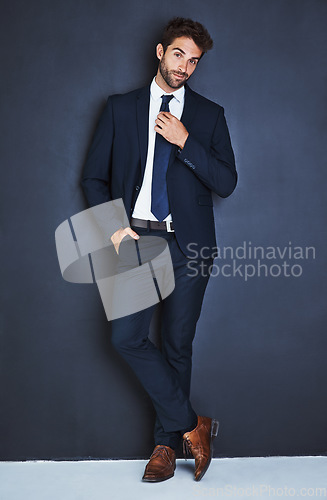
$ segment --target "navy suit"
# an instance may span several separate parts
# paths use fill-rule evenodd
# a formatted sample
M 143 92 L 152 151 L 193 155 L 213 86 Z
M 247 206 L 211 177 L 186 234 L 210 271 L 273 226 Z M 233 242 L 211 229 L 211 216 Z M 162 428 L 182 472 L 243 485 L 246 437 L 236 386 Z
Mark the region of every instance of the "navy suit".
M 186 85 L 184 108 L 181 120 L 189 132 L 189 136 L 181 152 L 177 146 L 173 146 L 167 174 L 167 189 L 176 238 L 181 249 L 186 255 L 188 243 L 195 242 L 201 247 L 212 247 L 216 246 L 211 190 L 223 198 L 229 196 L 235 188 L 237 179 L 234 157 L 223 108 L 196 93 Z M 148 137 L 148 126 L 150 93 L 149 86 L 123 95 L 115 95 L 108 98 L 107 104 L 99 122 L 86 162 L 82 183 L 85 194 L 90 206 L 106 202 L 112 199 L 123 199 L 128 218 L 131 214 L 142 182 L 146 161 Z M 117 230 L 120 225 L 117 220 Z
M 228 197 L 234 190 L 237 180 L 234 157 L 223 108 L 196 93 L 185 84 L 184 110 L 181 119 L 189 133 L 183 151 L 173 144 L 166 180 L 169 203 L 175 232 L 151 231 L 154 235 L 164 237 L 169 245 L 174 269 L 175 289 L 162 303 L 162 350 L 158 350 L 148 338 L 149 326 L 153 312 L 153 307 L 132 315 L 112 321 L 112 343 L 133 369 L 151 398 L 157 414 L 155 429 L 155 443 L 167 445 L 176 448 L 184 431 L 194 428 L 198 420 L 189 400 L 192 359 L 192 344 L 209 274 L 194 276 L 195 264 L 192 265 L 192 277 L 188 265 L 188 243 L 195 243 L 199 247 L 214 248 L 216 244 L 211 190 L 222 197 Z M 147 154 L 150 90 L 150 86 L 121 95 L 110 96 L 95 132 L 84 170 L 82 184 L 88 203 L 92 206 L 122 197 L 128 217 L 132 216 L 133 209 L 143 180 Z M 146 238 L 147 230 L 132 228 Z M 204 262 L 208 269 L 212 261 L 208 257 Z M 122 225 L 117 218 L 117 229 Z M 200 270 L 201 261 L 196 264 Z

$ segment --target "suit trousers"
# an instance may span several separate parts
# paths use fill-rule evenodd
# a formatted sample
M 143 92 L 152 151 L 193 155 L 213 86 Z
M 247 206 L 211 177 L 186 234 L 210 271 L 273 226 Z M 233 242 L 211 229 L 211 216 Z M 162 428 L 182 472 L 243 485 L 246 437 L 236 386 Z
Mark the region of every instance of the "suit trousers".
M 151 399 L 156 412 L 156 420 L 154 428 L 154 436 L 155 444 L 164 444 L 176 450 L 181 442 L 183 433 L 194 428 L 197 424 L 197 415 L 189 401 L 190 393 L 192 362 L 192 344 L 195 334 L 197 321 L 200 315 L 204 294 L 209 278 L 212 259 L 199 259 L 191 261 L 179 248 L 174 232 L 169 232 L 132 227 L 143 239 L 149 235 L 165 238 L 169 247 L 174 272 L 175 288 L 169 296 L 162 300 L 161 333 L 161 349 L 158 349 L 148 337 L 150 324 L 156 305 L 112 321 L 112 344 L 133 370 Z

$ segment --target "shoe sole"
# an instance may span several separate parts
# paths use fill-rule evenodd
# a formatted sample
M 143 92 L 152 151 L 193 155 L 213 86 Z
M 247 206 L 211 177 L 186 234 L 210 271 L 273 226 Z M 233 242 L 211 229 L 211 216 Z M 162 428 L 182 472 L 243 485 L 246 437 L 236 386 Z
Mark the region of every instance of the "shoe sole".
M 142 478 L 142 481 L 145 482 L 161 482 L 171 478 L 174 476 L 174 473 L 172 474 L 162 478 Z
M 213 441 L 216 436 L 217 436 L 219 428 L 219 421 L 213 419 L 211 423 L 210 442 L 210 456 L 204 468 L 197 478 L 195 478 L 195 481 L 199 481 L 201 480 L 208 469 L 213 455 Z

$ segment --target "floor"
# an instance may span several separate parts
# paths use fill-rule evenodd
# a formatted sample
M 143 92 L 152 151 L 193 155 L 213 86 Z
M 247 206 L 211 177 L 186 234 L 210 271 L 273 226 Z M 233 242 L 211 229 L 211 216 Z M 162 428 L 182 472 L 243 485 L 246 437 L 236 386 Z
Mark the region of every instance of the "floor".
M 0 462 L 0 500 L 133 500 L 137 499 L 144 500 L 190 500 L 194 498 L 241 498 L 258 497 L 263 498 L 306 497 L 327 497 L 327 457 L 278 457 L 256 458 L 234 458 L 214 459 L 203 479 L 199 482 L 193 481 L 194 461 L 178 459 L 174 478 L 160 483 L 143 483 L 141 479 L 146 462 L 142 460 L 128 461 L 32 462 Z

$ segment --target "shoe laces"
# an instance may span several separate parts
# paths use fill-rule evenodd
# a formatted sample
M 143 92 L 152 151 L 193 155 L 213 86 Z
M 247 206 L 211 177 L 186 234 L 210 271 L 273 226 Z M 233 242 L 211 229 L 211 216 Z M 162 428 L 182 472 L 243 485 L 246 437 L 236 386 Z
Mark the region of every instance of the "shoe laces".
M 183 441 L 183 451 L 184 459 L 187 460 L 187 455 L 192 455 L 191 449 L 192 445 L 192 443 L 190 439 L 188 438 L 184 438 Z
M 169 463 L 172 464 L 172 462 L 170 458 L 167 449 L 163 446 L 161 446 L 159 447 L 153 451 L 152 455 L 151 455 L 150 459 L 153 458 L 158 455 L 161 455 L 164 460 L 165 458 L 167 462 L 167 459 Z

